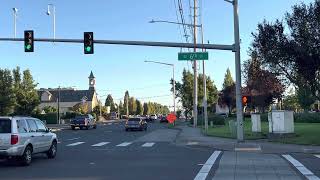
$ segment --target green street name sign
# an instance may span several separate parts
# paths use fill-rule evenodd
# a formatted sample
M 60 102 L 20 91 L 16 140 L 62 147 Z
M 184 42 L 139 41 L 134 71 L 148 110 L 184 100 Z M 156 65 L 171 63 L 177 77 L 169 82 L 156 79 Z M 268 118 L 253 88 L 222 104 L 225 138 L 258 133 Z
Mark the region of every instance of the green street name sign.
M 208 52 L 184 52 L 182 53 L 178 53 L 178 60 L 181 61 L 192 60 L 190 61 L 195 60 L 208 60 L 209 56 L 208 58 Z

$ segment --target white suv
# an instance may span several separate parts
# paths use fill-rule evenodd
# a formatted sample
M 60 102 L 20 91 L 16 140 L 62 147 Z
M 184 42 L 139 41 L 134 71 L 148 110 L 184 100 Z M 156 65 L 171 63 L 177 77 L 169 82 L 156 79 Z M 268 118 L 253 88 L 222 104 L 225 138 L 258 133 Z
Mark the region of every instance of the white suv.
M 58 142 L 56 134 L 49 131 L 42 121 L 38 119 L 30 117 L 0 117 L 0 158 L 11 159 L 18 159 L 24 165 L 29 165 L 32 160 L 32 154 L 39 153 L 46 153 L 49 159 L 55 158 L 57 151 L 57 142 Z

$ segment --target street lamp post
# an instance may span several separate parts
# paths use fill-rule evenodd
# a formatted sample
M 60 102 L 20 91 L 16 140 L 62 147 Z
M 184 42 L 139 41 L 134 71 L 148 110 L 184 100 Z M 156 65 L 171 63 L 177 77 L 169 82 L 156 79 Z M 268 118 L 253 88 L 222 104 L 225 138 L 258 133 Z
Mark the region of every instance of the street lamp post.
M 17 8 L 13 8 L 13 12 L 14 22 L 14 38 L 16 38 L 16 22 L 18 9 Z
M 56 34 L 55 36 L 56 32 L 56 10 L 54 5 L 52 4 L 48 4 L 47 11 L 46 13 L 49 17 L 51 13 L 50 8 L 51 6 L 53 13 L 53 38 L 55 41 Z
M 174 64 L 165 63 L 156 61 L 146 61 L 148 60 L 144 61 L 144 62 L 151 63 L 161 64 L 164 65 L 171 66 L 173 71 L 173 102 L 174 114 L 176 114 L 176 107 L 175 98 L 176 100 L 175 93 L 176 95 L 175 88 L 175 68 Z

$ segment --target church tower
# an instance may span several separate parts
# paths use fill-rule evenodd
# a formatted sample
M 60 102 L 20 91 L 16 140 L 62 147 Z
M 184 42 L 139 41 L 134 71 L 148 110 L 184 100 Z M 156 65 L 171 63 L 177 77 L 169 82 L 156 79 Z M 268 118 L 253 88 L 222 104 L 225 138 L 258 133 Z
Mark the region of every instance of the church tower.
M 91 70 L 91 72 L 88 78 L 89 78 L 89 90 L 95 90 L 95 78 L 92 72 Z

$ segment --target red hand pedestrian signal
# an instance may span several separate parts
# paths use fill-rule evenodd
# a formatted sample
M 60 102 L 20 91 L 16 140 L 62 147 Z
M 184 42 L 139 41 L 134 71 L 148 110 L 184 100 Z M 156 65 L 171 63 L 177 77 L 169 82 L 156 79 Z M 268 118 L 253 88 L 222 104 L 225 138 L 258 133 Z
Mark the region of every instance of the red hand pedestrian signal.
M 175 114 L 172 113 L 168 115 L 167 118 L 167 119 L 169 123 L 173 123 L 177 118 L 176 118 Z

